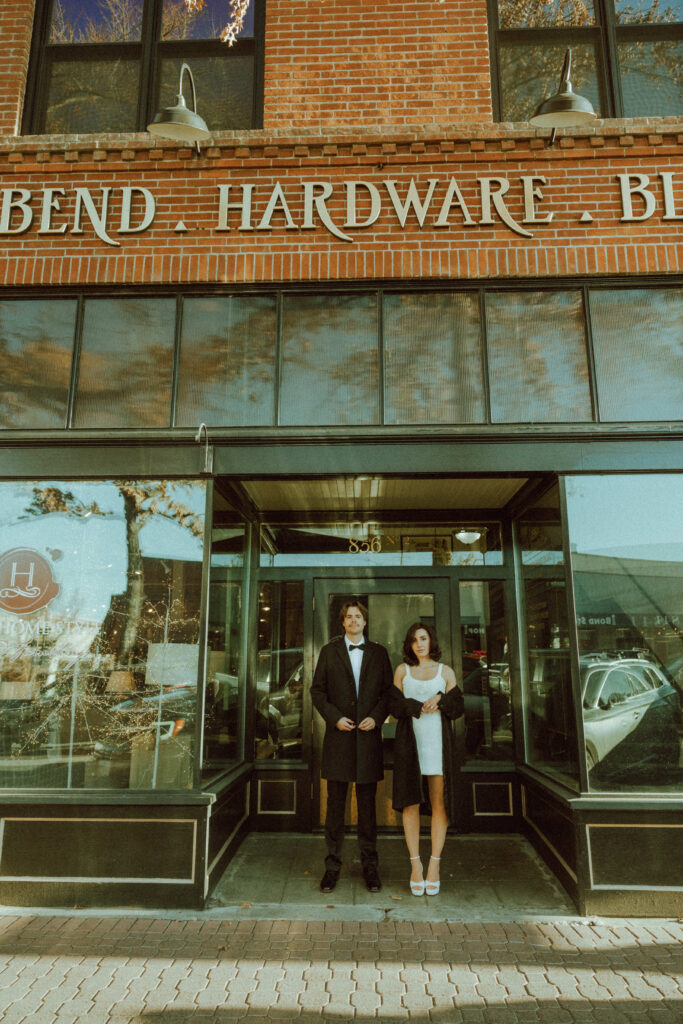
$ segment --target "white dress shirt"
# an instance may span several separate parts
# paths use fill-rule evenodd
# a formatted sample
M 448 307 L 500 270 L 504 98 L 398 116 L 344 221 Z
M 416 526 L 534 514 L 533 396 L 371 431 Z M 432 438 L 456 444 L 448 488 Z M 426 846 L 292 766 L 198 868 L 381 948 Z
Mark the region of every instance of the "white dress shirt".
M 359 684 L 360 674 L 363 656 L 363 651 L 358 649 L 352 650 L 349 649 L 352 643 L 345 634 L 345 640 L 352 668 L 357 694 L 359 689 Z M 365 644 L 365 639 L 363 636 L 359 642 L 360 643 Z

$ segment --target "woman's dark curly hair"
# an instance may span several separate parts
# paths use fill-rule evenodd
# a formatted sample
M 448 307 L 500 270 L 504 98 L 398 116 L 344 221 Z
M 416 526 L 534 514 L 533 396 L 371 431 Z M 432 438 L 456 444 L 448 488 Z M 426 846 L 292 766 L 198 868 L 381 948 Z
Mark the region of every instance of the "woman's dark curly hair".
M 423 629 L 428 633 L 430 644 L 429 657 L 435 661 L 440 661 L 441 657 L 441 651 L 434 627 L 422 621 L 419 621 L 412 624 L 407 631 L 403 646 L 403 654 L 405 663 L 409 665 L 415 665 L 419 664 L 419 660 L 412 649 L 412 645 L 418 630 Z

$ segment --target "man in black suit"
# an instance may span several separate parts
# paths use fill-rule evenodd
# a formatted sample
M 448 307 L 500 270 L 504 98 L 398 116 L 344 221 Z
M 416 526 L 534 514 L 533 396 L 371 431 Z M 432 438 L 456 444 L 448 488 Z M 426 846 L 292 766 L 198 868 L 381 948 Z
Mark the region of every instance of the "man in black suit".
M 388 703 L 393 683 L 391 666 L 386 648 L 363 638 L 369 612 L 362 603 L 354 600 L 344 604 L 339 614 L 345 635 L 334 638 L 322 648 L 315 670 L 311 691 L 314 705 L 325 721 L 326 727 L 323 745 L 321 774 L 327 781 L 327 809 L 325 827 L 327 850 L 324 874 L 320 886 L 322 892 L 331 892 L 336 885 L 341 867 L 341 853 L 345 830 L 345 809 L 349 782 L 355 783 L 358 818 L 358 834 L 362 868 L 368 891 L 377 892 L 381 890 L 376 843 L 376 783 L 383 778 L 382 725 L 388 712 Z

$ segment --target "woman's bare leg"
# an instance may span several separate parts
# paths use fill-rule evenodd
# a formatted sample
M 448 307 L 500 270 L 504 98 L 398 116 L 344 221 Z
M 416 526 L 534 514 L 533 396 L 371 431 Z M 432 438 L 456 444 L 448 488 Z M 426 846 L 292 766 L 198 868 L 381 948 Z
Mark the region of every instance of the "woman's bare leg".
M 406 806 L 402 811 L 403 819 L 403 827 L 407 846 L 410 858 L 417 858 L 419 854 L 420 812 L 420 804 Z M 422 881 L 423 877 L 422 867 L 419 860 L 415 859 L 411 861 L 411 880 L 417 882 Z
M 431 824 L 431 857 L 426 876 L 427 880 L 435 882 L 439 880 L 439 861 L 446 837 L 448 825 L 448 820 L 444 800 L 444 781 L 441 775 L 427 776 L 432 813 Z

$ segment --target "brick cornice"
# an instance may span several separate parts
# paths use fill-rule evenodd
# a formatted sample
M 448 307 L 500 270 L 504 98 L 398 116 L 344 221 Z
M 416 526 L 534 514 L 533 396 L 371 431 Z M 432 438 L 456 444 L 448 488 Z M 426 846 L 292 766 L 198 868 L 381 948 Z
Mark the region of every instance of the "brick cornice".
M 683 120 L 678 117 L 600 120 L 590 127 L 562 130 L 552 151 L 547 148 L 548 133 L 538 131 L 525 124 L 501 124 L 473 127 L 468 125 L 404 128 L 400 130 L 359 128 L 354 130 L 288 129 L 268 129 L 245 132 L 216 132 L 202 148 L 199 158 L 192 148 L 161 140 L 152 140 L 147 133 L 95 135 L 53 135 L 0 137 L 0 161 L 6 164 L 22 164 L 24 157 L 45 163 L 91 161 L 104 162 L 111 157 L 125 162 L 154 161 L 164 168 L 172 161 L 179 160 L 205 166 L 226 161 L 245 162 L 314 161 L 319 162 L 384 163 L 402 162 L 401 157 L 423 162 L 472 153 L 519 155 L 542 151 L 545 158 L 561 159 L 567 150 L 599 151 L 602 157 L 607 149 L 640 154 L 644 145 L 650 148 L 665 146 L 683 148 Z

